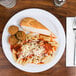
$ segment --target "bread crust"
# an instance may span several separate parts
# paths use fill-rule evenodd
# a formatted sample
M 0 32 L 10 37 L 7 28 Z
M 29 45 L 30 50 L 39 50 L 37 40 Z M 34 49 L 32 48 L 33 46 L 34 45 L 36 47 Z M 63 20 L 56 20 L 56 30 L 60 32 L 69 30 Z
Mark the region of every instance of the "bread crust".
M 41 29 L 48 30 L 46 27 L 36 20 L 33 18 L 27 17 L 23 19 L 22 19 L 20 23 L 21 26 L 34 27 L 32 28 Z

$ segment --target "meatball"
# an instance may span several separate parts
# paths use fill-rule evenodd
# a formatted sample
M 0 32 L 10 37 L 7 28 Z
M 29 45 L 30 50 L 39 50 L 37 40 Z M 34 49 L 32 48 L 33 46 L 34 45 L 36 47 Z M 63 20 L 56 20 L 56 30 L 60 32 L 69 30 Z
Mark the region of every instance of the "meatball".
M 23 41 L 24 39 L 25 41 L 26 36 L 25 32 L 21 31 L 18 31 L 16 34 L 16 36 L 18 39 Z
M 16 26 L 13 25 L 8 28 L 8 32 L 12 35 L 16 34 L 18 32 L 19 28 Z
M 12 36 L 9 36 L 8 41 L 11 45 L 13 45 L 17 43 L 18 41 L 18 40 L 14 35 L 10 35 Z

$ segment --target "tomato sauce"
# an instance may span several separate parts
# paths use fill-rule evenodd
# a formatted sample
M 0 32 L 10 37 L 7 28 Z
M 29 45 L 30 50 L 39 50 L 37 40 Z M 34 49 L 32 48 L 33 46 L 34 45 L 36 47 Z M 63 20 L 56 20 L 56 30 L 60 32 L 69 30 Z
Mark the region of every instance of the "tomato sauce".
M 49 50 L 53 49 L 52 48 L 51 44 L 45 43 L 44 46 L 45 50 L 49 51 Z
M 37 63 L 40 64 L 44 64 L 44 62 L 39 62 L 41 63 Z
M 15 44 L 17 45 L 11 45 L 11 52 L 13 48 L 14 49 L 15 49 L 16 52 L 21 51 L 22 51 L 21 46 L 20 44 Z
M 31 58 L 32 58 L 33 55 L 34 57 L 34 54 L 30 54 L 32 55 L 26 57 Z

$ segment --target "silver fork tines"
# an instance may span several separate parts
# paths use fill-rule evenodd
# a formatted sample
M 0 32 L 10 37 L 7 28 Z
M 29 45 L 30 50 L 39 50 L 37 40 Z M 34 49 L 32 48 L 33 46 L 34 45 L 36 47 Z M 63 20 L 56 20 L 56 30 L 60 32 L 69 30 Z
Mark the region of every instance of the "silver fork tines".
M 75 16 L 73 23 L 73 29 L 75 37 L 74 42 L 74 65 L 76 65 L 76 18 Z

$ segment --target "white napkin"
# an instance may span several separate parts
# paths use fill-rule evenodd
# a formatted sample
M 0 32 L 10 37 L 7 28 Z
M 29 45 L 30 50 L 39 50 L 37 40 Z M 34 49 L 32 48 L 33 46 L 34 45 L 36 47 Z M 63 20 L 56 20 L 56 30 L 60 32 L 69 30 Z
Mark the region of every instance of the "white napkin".
M 66 35 L 67 39 L 66 50 L 66 65 L 67 67 L 71 67 L 75 66 L 74 63 L 74 40 L 75 36 L 74 38 L 73 25 L 74 17 L 67 17 L 66 22 Z

